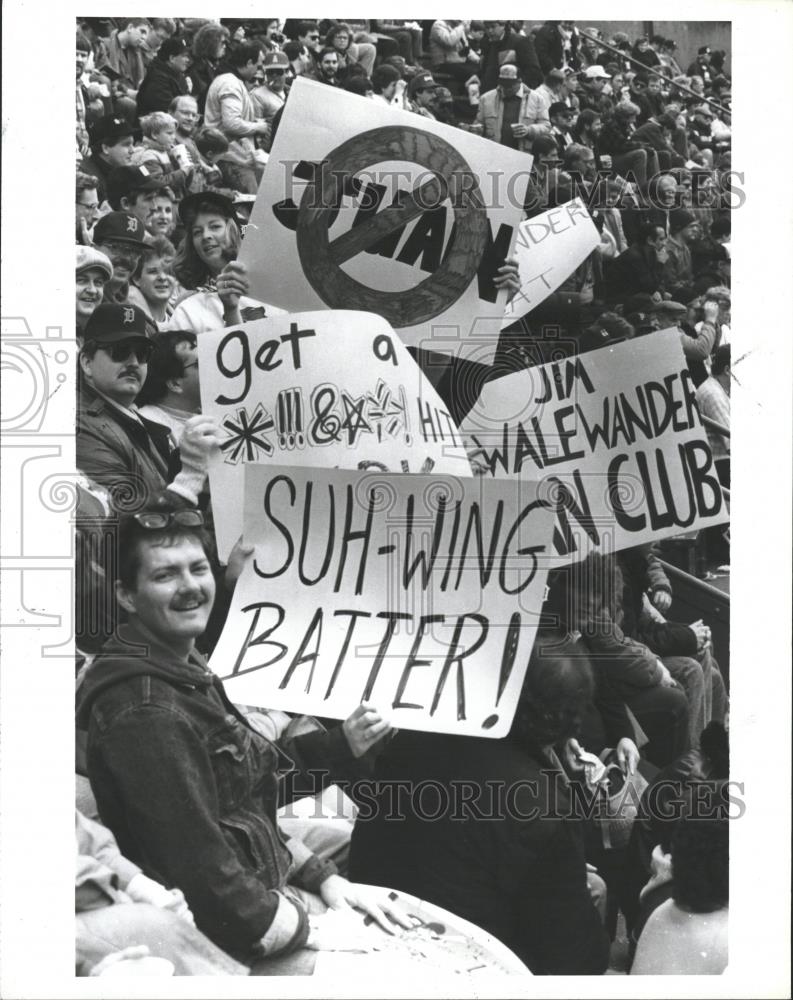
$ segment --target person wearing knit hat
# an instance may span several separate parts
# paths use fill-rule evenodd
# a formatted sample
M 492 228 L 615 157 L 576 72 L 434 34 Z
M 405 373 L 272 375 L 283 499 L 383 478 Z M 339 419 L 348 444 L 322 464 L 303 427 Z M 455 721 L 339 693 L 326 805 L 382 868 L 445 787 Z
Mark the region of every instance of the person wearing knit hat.
M 667 242 L 668 259 L 665 266 L 667 289 L 674 294 L 676 290 L 691 284 L 694 276 L 691 246 L 701 234 L 701 227 L 696 214 L 688 209 L 680 208 L 669 213 L 670 236 Z
M 139 117 L 155 111 L 167 112 L 174 98 L 190 93 L 186 73 L 191 61 L 190 49 L 185 37 L 175 36 L 165 40 L 161 45 L 156 56 L 151 62 L 136 96 L 137 113 Z
M 82 338 L 82 333 L 92 314 L 102 301 L 105 284 L 113 278 L 113 267 L 109 258 L 103 253 L 93 247 L 80 245 L 76 248 L 76 330 L 78 339 Z

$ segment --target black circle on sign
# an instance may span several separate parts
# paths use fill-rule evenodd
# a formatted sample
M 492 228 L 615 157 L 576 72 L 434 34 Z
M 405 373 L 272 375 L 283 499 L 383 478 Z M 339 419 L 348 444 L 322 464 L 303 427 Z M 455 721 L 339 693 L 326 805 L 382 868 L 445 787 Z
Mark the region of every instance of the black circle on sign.
M 396 329 L 423 323 L 443 313 L 461 297 L 477 272 L 487 240 L 488 218 L 476 175 L 458 151 L 441 137 L 414 128 L 383 127 L 355 136 L 332 151 L 305 189 L 298 213 L 296 235 L 298 253 L 305 276 L 316 293 L 330 307 L 371 311 L 384 317 Z M 425 168 L 435 179 L 426 188 L 434 188 L 435 196 L 423 201 L 419 188 L 417 202 L 425 208 L 438 203 L 438 188 L 452 199 L 455 225 L 451 243 L 438 270 L 413 288 L 398 293 L 372 289 L 346 274 L 333 256 L 334 245 L 329 242 L 329 228 L 336 214 L 332 210 L 340 204 L 344 177 L 386 161 L 413 162 Z M 346 240 L 347 259 L 382 238 L 384 231 L 373 228 L 387 208 L 340 238 Z M 418 211 L 405 218 L 414 218 Z

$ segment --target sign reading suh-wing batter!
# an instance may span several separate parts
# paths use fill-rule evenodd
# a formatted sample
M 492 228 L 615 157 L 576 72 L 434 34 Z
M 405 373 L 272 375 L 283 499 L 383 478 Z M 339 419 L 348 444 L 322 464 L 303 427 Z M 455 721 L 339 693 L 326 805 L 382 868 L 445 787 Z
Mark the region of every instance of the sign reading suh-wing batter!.
M 384 317 L 407 345 L 463 356 L 485 364 L 493 361 L 507 295 L 493 284 L 498 270 L 512 251 L 522 214 L 532 157 L 412 113 L 391 108 L 299 77 L 291 89 L 239 256 L 249 268 L 252 294 L 289 311 L 327 308 L 362 309 Z M 432 327 L 445 329 L 442 343 L 432 344 Z
M 496 478 L 519 477 L 537 483 L 540 496 L 547 498 L 557 512 L 553 543 L 556 565 L 578 560 L 596 546 L 617 550 L 730 520 L 696 403 L 694 389 L 676 329 L 670 329 L 490 381 L 461 426 L 472 462 Z
M 232 606 L 210 664 L 236 702 L 332 718 L 346 718 L 362 700 L 374 702 L 396 727 L 501 738 L 508 732 L 529 659 L 547 575 L 546 564 L 554 513 L 537 497 L 535 485 L 514 479 L 507 482 L 446 476 L 394 475 L 299 468 L 248 466 L 245 473 L 245 539 L 256 547 L 236 586 Z
M 371 469 L 383 472 L 438 472 L 470 477 L 471 471 L 461 435 L 439 396 L 385 319 L 369 313 L 328 309 L 320 312 L 292 314 L 202 333 L 198 340 L 202 412 L 217 417 L 221 431 L 220 451 L 210 462 L 209 477 L 219 554 L 225 559 L 243 529 L 243 471 L 248 464 L 264 464 Z

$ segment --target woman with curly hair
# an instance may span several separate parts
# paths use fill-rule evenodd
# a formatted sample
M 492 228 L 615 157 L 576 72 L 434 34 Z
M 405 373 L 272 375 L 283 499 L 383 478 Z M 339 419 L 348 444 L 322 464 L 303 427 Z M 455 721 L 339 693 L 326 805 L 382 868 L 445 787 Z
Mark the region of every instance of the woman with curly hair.
M 361 65 L 367 77 L 371 76 L 376 56 L 376 47 L 372 44 L 363 42 L 357 43 L 353 41 L 353 34 L 348 24 L 342 22 L 331 25 L 325 39 L 325 47 L 334 49 L 338 53 L 339 67 L 339 77 L 344 78 L 350 65 L 356 63 Z
M 225 57 L 230 37 L 228 29 L 219 23 L 211 22 L 199 28 L 194 37 L 192 46 L 193 62 L 188 74 L 192 84 L 191 92 L 198 104 L 199 112 L 203 113 L 207 91 L 212 81 L 221 71 L 221 65 Z
M 247 268 L 236 260 L 241 240 L 233 206 L 229 199 L 213 191 L 186 196 L 179 205 L 179 216 L 185 228 L 185 237 L 174 261 L 174 273 L 181 284 L 193 292 L 179 302 L 167 325 L 168 329 L 192 330 L 195 334 L 284 312 L 248 297 L 249 284 Z

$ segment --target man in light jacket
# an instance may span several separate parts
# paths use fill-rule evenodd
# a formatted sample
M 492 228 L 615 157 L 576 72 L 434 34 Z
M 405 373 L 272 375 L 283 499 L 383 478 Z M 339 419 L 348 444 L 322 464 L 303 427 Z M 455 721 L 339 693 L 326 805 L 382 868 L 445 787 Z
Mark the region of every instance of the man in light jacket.
M 527 150 L 536 136 L 550 130 L 550 123 L 532 123 L 530 109 L 533 92 L 521 81 L 515 64 L 506 63 L 500 67 L 498 87 L 481 95 L 476 124 L 485 137 L 514 149 Z

